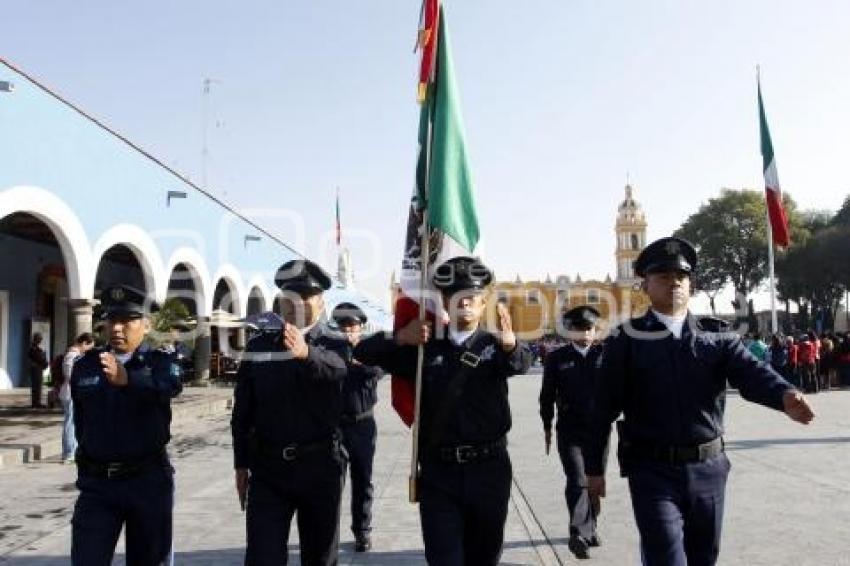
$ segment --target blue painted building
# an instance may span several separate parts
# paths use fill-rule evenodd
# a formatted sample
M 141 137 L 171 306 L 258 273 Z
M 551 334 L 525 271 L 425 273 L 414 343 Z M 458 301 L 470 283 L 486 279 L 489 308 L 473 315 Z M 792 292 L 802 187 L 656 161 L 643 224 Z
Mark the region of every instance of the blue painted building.
M 272 279 L 277 266 L 300 255 L 257 224 L 208 194 L 119 135 L 0 59 L 0 388 L 26 384 L 25 352 L 33 329 L 49 331 L 48 353 L 60 353 L 77 333 L 91 328 L 91 317 L 99 289 L 113 281 L 128 281 L 143 287 L 159 302 L 172 295 L 185 298 L 201 323 L 200 371 L 205 371 L 204 323 L 217 310 L 229 311 L 236 318 L 274 308 L 277 292 Z M 338 281 L 325 300 L 329 308 L 346 299 L 362 305 L 378 327 L 387 324 L 387 314 Z

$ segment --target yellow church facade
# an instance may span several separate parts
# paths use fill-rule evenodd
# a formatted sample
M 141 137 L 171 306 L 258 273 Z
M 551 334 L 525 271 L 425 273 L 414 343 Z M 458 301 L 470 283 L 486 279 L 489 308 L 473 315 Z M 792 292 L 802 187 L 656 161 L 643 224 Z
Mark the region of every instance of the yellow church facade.
M 583 280 L 579 274 L 573 279 L 565 275 L 559 275 L 554 278 L 548 276 L 542 281 L 523 281 L 518 277 L 513 281 L 497 281 L 489 287 L 487 296 L 488 312 L 483 323 L 490 328 L 496 320 L 496 304 L 500 302 L 506 304 L 510 313 L 514 329 L 522 340 L 535 340 L 551 333 L 563 333 L 563 313 L 573 307 L 583 305 L 591 305 L 599 311 L 602 317 L 602 332 L 626 319 L 644 314 L 649 306 L 649 299 L 640 288 L 640 280 L 634 275 L 633 262 L 646 244 L 646 218 L 641 206 L 634 198 L 632 185 L 625 185 L 625 197 L 618 207 L 614 233 L 616 244 L 614 254 L 616 279 L 609 275 L 603 280 Z M 391 285 L 392 305 L 394 308 L 399 288 L 393 274 Z
M 609 274 L 604 280 L 583 280 L 579 274 L 573 279 L 565 275 L 549 277 L 542 281 L 521 281 L 518 276 L 514 281 L 497 281 L 491 288 L 488 295 L 488 304 L 492 306 L 499 302 L 506 304 L 511 315 L 514 327 L 522 339 L 532 340 L 551 333 L 562 331 L 562 314 L 571 308 L 581 305 L 590 305 L 599 310 L 604 321 L 603 331 L 625 319 L 644 314 L 649 305 L 648 298 L 640 288 L 640 280 L 636 278 L 633 269 L 633 262 L 646 244 L 646 218 L 641 206 L 634 198 L 632 185 L 626 185 L 624 200 L 619 204 L 615 226 L 615 252 L 616 278 L 612 279 Z

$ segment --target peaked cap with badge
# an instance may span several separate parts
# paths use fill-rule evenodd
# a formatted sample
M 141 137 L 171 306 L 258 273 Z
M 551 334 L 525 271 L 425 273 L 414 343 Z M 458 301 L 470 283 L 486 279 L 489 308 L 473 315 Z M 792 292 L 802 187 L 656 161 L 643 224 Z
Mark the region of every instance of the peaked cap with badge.
M 697 254 L 693 245 L 686 240 L 676 237 L 665 237 L 651 243 L 641 251 L 634 264 L 634 271 L 639 277 L 644 277 L 649 273 L 654 273 L 675 271 L 690 274 L 695 270 L 697 263 Z
M 481 262 L 479 258 L 467 256 L 457 256 L 446 261 L 436 268 L 432 280 L 435 287 L 445 294 L 451 294 L 459 291 L 470 290 L 483 290 L 493 281 L 493 272 Z

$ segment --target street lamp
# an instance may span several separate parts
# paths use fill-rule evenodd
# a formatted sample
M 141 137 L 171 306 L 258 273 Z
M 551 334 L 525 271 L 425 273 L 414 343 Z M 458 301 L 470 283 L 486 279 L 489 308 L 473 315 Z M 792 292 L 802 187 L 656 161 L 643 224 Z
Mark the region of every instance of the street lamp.
M 9 81 L 0 81 L 0 92 L 5 92 L 9 93 L 13 92 L 15 87 L 13 83 Z

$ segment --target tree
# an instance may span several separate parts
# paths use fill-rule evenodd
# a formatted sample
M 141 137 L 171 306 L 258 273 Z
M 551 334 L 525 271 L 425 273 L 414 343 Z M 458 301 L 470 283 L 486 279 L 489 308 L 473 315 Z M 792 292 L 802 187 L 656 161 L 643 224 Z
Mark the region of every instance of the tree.
M 833 226 L 850 226 L 850 194 L 845 199 L 843 204 L 841 207 L 833 217 L 830 224 Z
M 695 281 L 701 290 L 714 295 L 728 283 L 732 283 L 737 295 L 745 298 L 759 287 L 768 274 L 767 231 L 766 205 L 763 191 L 723 189 L 719 197 L 711 199 L 685 221 L 675 234 L 692 242 L 697 248 L 699 255 L 697 271 L 705 274 Z M 786 195 L 785 206 L 789 219 L 792 241 L 802 228 L 794 202 Z
M 174 324 L 179 323 L 185 324 L 191 315 L 189 310 L 183 301 L 177 297 L 171 297 L 162 304 L 160 309 L 153 317 L 153 329 L 158 332 L 163 333 L 167 332 Z

